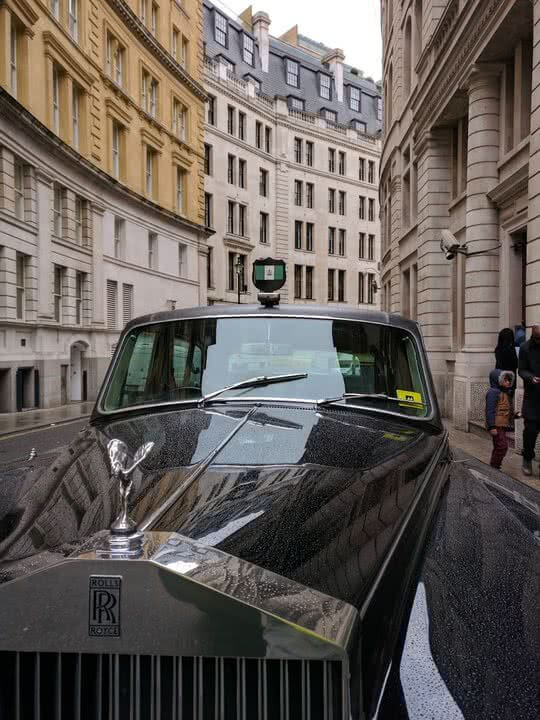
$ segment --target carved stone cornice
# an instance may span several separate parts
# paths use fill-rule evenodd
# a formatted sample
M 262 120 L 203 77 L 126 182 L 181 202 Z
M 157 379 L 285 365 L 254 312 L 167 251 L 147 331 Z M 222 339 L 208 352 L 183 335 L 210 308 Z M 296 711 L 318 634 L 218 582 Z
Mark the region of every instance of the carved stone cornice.
M 127 4 L 124 0 L 107 0 L 109 4 L 119 16 L 130 30 L 138 37 L 160 62 L 164 66 L 174 75 L 197 97 L 203 101 L 207 100 L 207 94 L 203 87 L 189 75 L 185 69 L 178 63 L 174 59 L 156 39 L 149 31 Z

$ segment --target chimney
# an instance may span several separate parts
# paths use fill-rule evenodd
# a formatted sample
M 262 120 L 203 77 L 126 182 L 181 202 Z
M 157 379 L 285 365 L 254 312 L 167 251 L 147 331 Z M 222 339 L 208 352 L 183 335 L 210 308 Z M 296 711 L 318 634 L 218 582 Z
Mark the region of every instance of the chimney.
M 269 36 L 270 18 L 266 12 L 257 12 L 253 17 L 252 21 L 253 25 L 253 32 L 258 42 L 261 61 L 262 71 L 266 73 L 268 72 L 269 64 Z
M 336 97 L 339 102 L 343 102 L 343 64 L 345 57 L 344 52 L 340 49 L 332 49 L 322 59 L 322 63 L 328 64 L 330 71 L 333 73 L 336 92 Z

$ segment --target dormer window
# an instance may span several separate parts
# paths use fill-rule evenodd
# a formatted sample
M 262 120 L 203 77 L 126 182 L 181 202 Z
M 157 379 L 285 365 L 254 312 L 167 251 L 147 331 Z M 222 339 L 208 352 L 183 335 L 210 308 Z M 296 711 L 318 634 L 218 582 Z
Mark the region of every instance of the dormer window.
M 226 18 L 220 14 L 216 12 L 215 15 L 215 41 L 224 47 L 227 47 L 228 37 L 228 23 Z
M 327 120 L 334 123 L 337 123 L 337 113 L 334 111 L 326 109 L 324 109 L 323 112 L 323 117 Z
M 331 99 L 331 79 L 329 75 L 320 74 L 320 96 L 325 99 Z
M 359 88 L 354 87 L 350 87 L 349 98 L 350 105 L 350 109 L 356 112 L 361 112 L 361 92 Z
M 243 58 L 244 62 L 254 67 L 254 39 L 244 33 L 243 40 Z
M 286 81 L 288 85 L 295 87 L 299 87 L 299 65 L 297 62 L 287 59 L 286 62 Z
M 290 109 L 298 111 L 304 111 L 305 107 L 305 101 L 302 99 L 294 97 L 290 97 L 289 100 L 289 105 Z
M 352 128 L 360 132 L 365 133 L 367 132 L 367 125 L 365 122 L 358 120 L 353 120 L 352 123 Z
M 219 56 L 220 61 L 226 68 L 226 69 L 232 73 L 234 73 L 235 67 L 234 63 L 233 63 L 228 59 L 223 56 Z

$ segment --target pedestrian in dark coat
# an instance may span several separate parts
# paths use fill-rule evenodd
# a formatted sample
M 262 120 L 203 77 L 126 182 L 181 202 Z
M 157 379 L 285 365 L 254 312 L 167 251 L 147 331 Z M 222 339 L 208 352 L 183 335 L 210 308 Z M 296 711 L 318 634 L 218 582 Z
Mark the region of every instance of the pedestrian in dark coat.
M 519 374 L 524 382 L 524 395 L 521 415 L 524 419 L 523 446 L 523 459 L 522 470 L 525 475 L 532 475 L 532 461 L 535 456 L 535 447 L 540 428 L 540 325 L 536 324 L 532 328 L 531 338 L 521 346 L 519 357 Z
M 518 366 L 518 359 L 515 347 L 515 337 L 512 328 L 504 328 L 499 332 L 498 341 L 495 351 L 495 357 L 496 361 L 495 368 L 498 369 L 513 372 L 515 377 Z
M 507 432 L 513 424 L 513 394 L 512 389 L 515 379 L 514 373 L 510 371 L 503 371 L 497 369 L 490 371 L 490 388 L 486 395 L 486 425 L 492 437 L 493 450 L 490 462 L 491 466 L 500 469 L 508 448 Z

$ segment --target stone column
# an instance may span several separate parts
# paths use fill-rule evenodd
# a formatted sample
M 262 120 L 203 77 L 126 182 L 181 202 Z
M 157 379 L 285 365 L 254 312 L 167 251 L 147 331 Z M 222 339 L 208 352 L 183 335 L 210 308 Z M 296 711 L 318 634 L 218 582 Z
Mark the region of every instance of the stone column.
M 532 75 L 532 106 L 534 110 L 531 115 L 529 177 L 529 197 L 527 241 L 526 310 L 527 327 L 540 322 L 540 184 L 538 180 L 540 173 L 540 113 L 537 109 L 540 104 L 540 54 L 537 50 L 540 46 L 540 0 L 534 0 L 534 21 L 533 26 L 534 32 L 533 45 L 534 49 Z
M 451 324 L 452 297 L 451 290 L 451 266 L 440 250 L 441 230 L 449 227 L 448 205 L 450 200 L 450 139 L 448 130 L 438 130 L 423 134 L 418 140 L 415 147 L 418 171 L 417 275 L 417 302 L 416 306 L 417 318 L 421 325 L 430 360 L 434 381 L 444 415 L 447 410 L 442 402 L 448 393 L 447 358 L 452 355 Z
M 37 169 L 36 173 L 37 197 L 37 224 L 38 230 L 37 253 L 37 275 L 38 279 L 37 296 L 37 310 L 38 318 L 52 319 L 53 313 L 51 288 L 52 284 L 51 237 L 51 222 L 50 218 L 52 202 L 52 179 L 41 171 Z
M 91 321 L 94 326 L 105 327 L 105 321 L 104 294 L 105 293 L 104 284 L 103 243 L 104 208 L 93 203 L 91 204 L 93 237 L 92 252 L 93 259 L 92 280 L 93 303 L 92 306 L 92 316 Z

